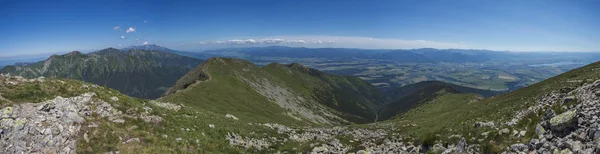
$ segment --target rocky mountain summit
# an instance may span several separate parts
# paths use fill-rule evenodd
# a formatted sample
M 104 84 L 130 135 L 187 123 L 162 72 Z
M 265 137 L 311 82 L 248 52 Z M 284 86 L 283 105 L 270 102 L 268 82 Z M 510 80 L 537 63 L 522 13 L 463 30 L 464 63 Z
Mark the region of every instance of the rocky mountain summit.
M 77 135 L 82 127 L 81 124 L 85 121 L 85 117 L 89 117 L 93 113 L 103 116 L 108 116 L 116 122 L 122 122 L 123 120 L 117 118 L 119 112 L 111 112 L 115 109 L 105 102 L 93 102 L 92 97 L 96 94 L 92 93 L 87 93 L 80 96 L 68 98 L 56 97 L 55 99 L 37 103 L 27 103 L 9 107 L 2 108 L 2 120 L 1 127 L 2 127 L 0 139 L 3 151 L 9 153 L 74 153 L 76 149 L 76 145 Z M 98 107 L 94 110 L 92 108 L 92 104 Z
M 98 129 L 102 123 L 110 123 L 121 124 L 126 122 L 125 118 L 138 118 L 149 123 L 156 123 L 162 121 L 162 117 L 151 115 L 147 112 L 135 114 L 127 114 L 115 108 L 109 103 L 103 99 L 99 98 L 95 91 L 99 90 L 104 92 L 113 93 L 112 91 L 104 91 L 105 88 L 96 85 L 84 84 L 79 85 L 81 89 L 75 90 L 73 86 L 78 84 L 68 83 L 73 81 L 65 81 L 61 80 L 40 78 L 34 79 L 26 79 L 22 77 L 1 74 L 0 77 L 0 87 L 5 88 L 18 88 L 22 86 L 26 87 L 32 85 L 38 86 L 43 85 L 52 85 L 52 87 L 67 86 L 78 92 L 89 91 L 76 96 L 67 98 L 59 96 L 42 102 L 34 103 L 23 102 L 18 100 L 10 100 L 0 96 L 1 103 L 0 116 L 0 153 L 74 153 L 82 151 L 77 151 L 77 147 L 81 142 L 90 143 L 90 139 L 99 131 L 93 129 Z M 114 103 L 120 100 L 117 96 L 124 97 L 120 94 L 115 93 L 108 100 Z

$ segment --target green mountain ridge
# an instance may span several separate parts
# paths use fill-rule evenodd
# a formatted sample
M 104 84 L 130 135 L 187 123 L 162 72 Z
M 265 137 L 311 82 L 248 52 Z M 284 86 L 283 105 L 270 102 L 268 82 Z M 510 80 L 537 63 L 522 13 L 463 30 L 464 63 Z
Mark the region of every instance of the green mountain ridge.
M 442 95 L 450 93 L 455 94 L 472 94 L 479 95 L 477 99 L 482 99 L 485 97 L 491 97 L 501 93 L 501 92 L 486 90 L 471 88 L 443 82 L 439 81 L 424 81 L 417 83 L 403 86 L 392 91 L 387 94 L 391 101 L 381 107 L 380 116 L 380 120 L 386 120 L 398 115 L 411 109 L 423 103 L 436 99 Z
M 46 60 L 24 66 L 19 65 L 7 66 L 0 71 L 2 73 L 22 76 L 28 78 L 34 78 L 42 76 L 52 78 L 56 77 L 74 79 L 98 84 L 116 89 L 128 95 L 141 98 L 157 98 L 178 79 L 192 68 L 201 62 L 201 60 L 177 55 L 165 52 L 155 51 L 134 50 L 124 51 L 112 48 L 108 48 L 93 53 L 85 54 L 75 51 L 62 55 L 53 55 Z
M 338 124 L 351 122 L 358 123 L 373 122 L 376 117 L 375 107 L 386 99 L 374 86 L 354 77 L 350 77 L 331 75 L 296 64 L 285 65 L 273 63 L 260 68 L 247 61 L 229 58 L 211 58 L 183 77 L 159 100 L 169 102 L 184 102 L 189 105 L 198 105 L 216 112 L 228 113 L 261 119 L 285 122 L 316 124 Z

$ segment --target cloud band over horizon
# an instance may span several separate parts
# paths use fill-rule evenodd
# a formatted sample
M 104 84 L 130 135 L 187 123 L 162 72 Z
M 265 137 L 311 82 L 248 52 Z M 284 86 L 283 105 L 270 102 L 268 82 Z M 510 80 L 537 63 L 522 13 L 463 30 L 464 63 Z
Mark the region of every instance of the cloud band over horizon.
M 189 49 L 200 48 L 204 49 L 209 48 L 249 47 L 280 46 L 302 47 L 315 48 L 350 48 L 373 49 L 404 49 L 427 48 L 432 48 L 445 49 L 449 48 L 462 49 L 466 49 L 470 47 L 462 42 L 458 43 L 448 42 L 440 42 L 416 39 L 416 40 L 389 39 L 381 38 L 363 37 L 341 36 L 273 36 L 271 37 L 242 37 L 233 39 L 229 39 L 208 41 L 204 41 L 189 43 L 183 43 L 185 44 L 184 48 Z

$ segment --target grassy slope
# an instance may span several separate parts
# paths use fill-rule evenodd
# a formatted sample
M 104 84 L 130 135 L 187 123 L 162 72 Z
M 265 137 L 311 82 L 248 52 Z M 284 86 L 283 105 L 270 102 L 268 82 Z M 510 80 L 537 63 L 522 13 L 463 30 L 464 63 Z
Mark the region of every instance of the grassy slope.
M 258 122 L 274 122 L 289 125 L 302 125 L 307 123 L 299 122 L 285 115 L 285 110 L 265 97 L 261 95 L 246 83 L 240 79 L 241 77 L 255 81 L 264 79 L 277 83 L 283 87 L 291 89 L 295 95 L 303 98 L 315 100 L 319 103 L 326 105 L 333 108 L 332 112 L 352 121 L 357 122 L 369 122 L 374 118 L 373 107 L 376 103 L 376 99 L 380 99 L 375 90 L 370 84 L 352 77 L 345 77 L 330 75 L 311 69 L 310 72 L 305 72 L 307 68 L 301 66 L 291 65 L 271 64 L 261 68 L 257 67 L 251 63 L 246 61 L 236 59 L 224 58 L 214 58 L 201 65 L 211 79 L 202 82 L 189 88 L 162 98 L 163 101 L 180 102 L 189 106 L 193 106 L 224 114 L 229 113 L 237 116 L 242 119 Z M 184 87 L 185 83 L 178 81 L 175 87 Z M 193 70 L 189 75 L 197 75 Z M 183 78 L 187 80 L 192 80 L 185 77 Z M 361 95 L 364 91 L 365 95 Z M 307 103 L 305 105 L 311 105 Z
M 408 110 L 417 106 L 421 103 L 429 101 L 437 97 L 436 91 L 445 90 L 452 93 L 472 93 L 482 95 L 487 97 L 495 95 L 500 92 L 497 92 L 472 88 L 446 83 L 439 81 L 425 81 L 417 83 L 413 84 L 404 86 L 396 89 L 388 93 L 388 97 L 391 97 L 391 102 L 382 106 L 382 109 L 380 113 L 380 120 L 385 120 L 393 117 L 400 113 L 405 112 Z
M 180 111 L 167 110 L 148 103 L 149 100 L 134 98 L 121 94 L 116 90 L 99 86 L 92 86 L 92 84 L 74 80 L 64 79 L 54 79 L 48 78 L 44 83 L 23 83 L 16 85 L 6 85 L 0 84 L 0 93 L 3 97 L 12 101 L 12 103 L 0 100 L 0 108 L 22 103 L 31 102 L 35 103 L 51 99 L 56 96 L 69 97 L 77 96 L 87 92 L 94 92 L 98 95 L 94 99 L 106 101 L 122 112 L 129 115 L 138 115 L 144 111 L 143 106 L 149 106 L 153 109 L 151 114 L 160 116 L 165 119 L 158 124 L 148 123 L 136 118 L 123 117 L 126 122 L 122 124 L 109 122 L 108 119 L 94 115 L 83 124 L 77 144 L 77 153 L 103 153 L 111 151 L 119 151 L 123 153 L 199 153 L 209 152 L 230 153 L 256 153 L 255 149 L 246 149 L 229 146 L 229 141 L 225 140 L 225 135 L 230 132 L 249 137 L 260 138 L 266 134 L 277 137 L 275 130 L 254 124 L 249 124 L 250 119 L 242 118 L 235 120 L 225 118 L 224 114 L 213 112 L 197 106 L 185 106 Z M 285 145 L 273 145 L 273 149 L 295 151 L 291 148 L 298 147 L 297 143 L 290 142 Z M 141 143 L 135 142 L 126 144 L 123 142 L 131 138 L 139 138 Z M 90 140 L 89 144 L 83 140 L 83 135 L 86 131 Z M 84 127 L 93 123 L 98 124 L 97 128 Z M 119 101 L 109 101 L 112 96 L 118 97 Z M 208 127 L 209 124 L 214 124 L 215 128 Z M 182 141 L 175 141 L 180 137 Z M 299 148 L 296 150 L 308 150 Z
M 351 121 L 362 123 L 371 122 L 375 119 L 375 110 L 376 106 L 385 101 L 383 96 L 380 91 L 370 84 L 355 77 L 330 75 L 314 69 L 308 68 L 298 64 L 283 65 L 275 63 L 272 63 L 262 68 L 283 82 L 282 83 L 293 89 L 302 93 L 302 95 L 313 98 L 323 104 L 340 112 L 345 114 L 341 115 L 346 119 L 351 119 Z
M 535 103 L 540 96 L 550 92 L 565 89 L 572 89 L 585 83 L 589 83 L 594 81 L 600 79 L 600 62 L 597 62 L 548 79 L 530 86 L 508 93 L 489 98 L 476 102 L 471 102 L 477 96 L 469 94 L 445 94 L 431 101 L 409 111 L 398 118 L 380 123 L 382 127 L 391 127 L 397 131 L 404 134 L 410 134 L 414 137 L 423 139 L 434 134 L 439 134 L 441 139 L 445 139 L 449 136 L 455 134 L 461 134 L 467 139 L 469 143 L 480 143 L 476 140 L 470 140 L 471 137 L 475 137 L 482 138 L 481 133 L 491 131 L 490 136 L 486 138 L 482 143 L 489 146 L 489 149 L 500 149 L 511 143 L 518 142 L 525 142 L 533 137 L 533 125 L 537 123 L 537 115 L 532 115 L 528 118 L 519 122 L 515 127 L 509 129 L 527 130 L 528 132 L 525 138 L 513 138 L 494 135 L 498 133 L 484 128 L 473 128 L 474 122 L 482 122 L 493 121 L 497 124 L 512 119 L 516 112 L 524 109 L 535 104 Z M 408 124 L 416 124 L 416 126 L 408 126 Z
M 243 120 L 266 123 L 273 122 L 290 125 L 301 125 L 307 123 L 301 123 L 283 114 L 284 110 L 274 103 L 269 102 L 269 100 L 255 91 L 248 85 L 237 78 L 235 72 L 240 73 L 239 76 L 248 76 L 255 75 L 259 77 L 270 78 L 264 71 L 250 63 L 236 63 L 231 59 L 222 59 L 228 61 L 224 64 L 217 60 L 209 60 L 202 64 L 207 73 L 211 79 L 189 87 L 176 93 L 164 97 L 159 100 L 170 102 L 179 102 L 194 108 L 200 108 L 218 113 L 226 114 L 227 113 L 232 114 Z M 248 69 L 248 72 L 244 71 L 234 71 L 234 70 Z

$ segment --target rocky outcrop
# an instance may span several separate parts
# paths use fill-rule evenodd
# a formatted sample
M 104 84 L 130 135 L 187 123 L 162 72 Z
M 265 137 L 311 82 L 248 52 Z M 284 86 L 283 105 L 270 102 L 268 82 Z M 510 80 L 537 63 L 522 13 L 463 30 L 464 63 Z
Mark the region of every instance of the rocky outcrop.
M 245 137 L 243 137 L 234 133 L 228 133 L 226 137 L 227 140 L 229 140 L 230 144 L 234 146 L 241 146 L 247 148 L 254 148 L 258 150 L 260 150 L 267 149 L 271 144 L 270 142 L 265 139 L 257 139 Z
M 536 127 L 537 139 L 532 139 L 529 143 L 512 145 L 507 153 L 528 153 L 532 152 L 541 153 L 600 153 L 600 119 L 597 117 L 600 116 L 600 80 L 591 84 L 587 84 L 563 95 L 562 99 L 553 99 L 556 103 L 560 103 L 561 107 L 568 110 L 561 114 L 556 115 L 549 107 L 546 111 L 545 116 L 541 122 Z M 564 103 L 572 101 L 579 101 L 574 105 L 568 105 Z
M 151 99 L 150 104 L 163 108 L 170 110 L 172 110 L 177 111 L 181 109 L 181 105 L 171 103 L 167 102 L 161 102 L 153 100 L 152 101 Z
M 108 117 L 116 119 L 120 116 L 118 111 L 105 102 L 101 102 L 93 101 L 92 97 L 95 96 L 95 93 L 86 93 L 76 97 L 64 98 L 59 96 L 54 99 L 39 103 L 25 103 L 3 108 L 1 113 L 0 148 L 0 153 L 75 153 L 78 134 L 87 117 L 95 113 L 103 117 Z M 92 106 L 96 106 L 95 110 Z
M 360 154 L 375 153 L 425 153 L 429 152 L 440 153 L 476 153 L 480 151 L 477 144 L 469 145 L 464 138 L 454 144 L 449 144 L 445 145 L 440 143 L 428 146 L 420 145 L 416 145 L 412 142 L 404 139 L 396 134 L 388 134 L 387 130 L 379 129 L 372 129 L 349 127 L 343 127 L 339 126 L 328 128 L 309 127 L 303 128 L 292 128 L 279 124 L 267 123 L 265 124 L 256 124 L 275 130 L 279 135 L 273 135 L 278 137 L 253 138 L 243 137 L 235 133 L 229 133 L 226 136 L 232 146 L 244 147 L 245 148 L 265 149 L 271 145 L 283 144 L 291 141 L 295 143 L 310 144 L 311 149 L 309 153 L 356 153 Z M 350 141 L 344 142 L 340 141 L 340 136 L 349 137 Z

